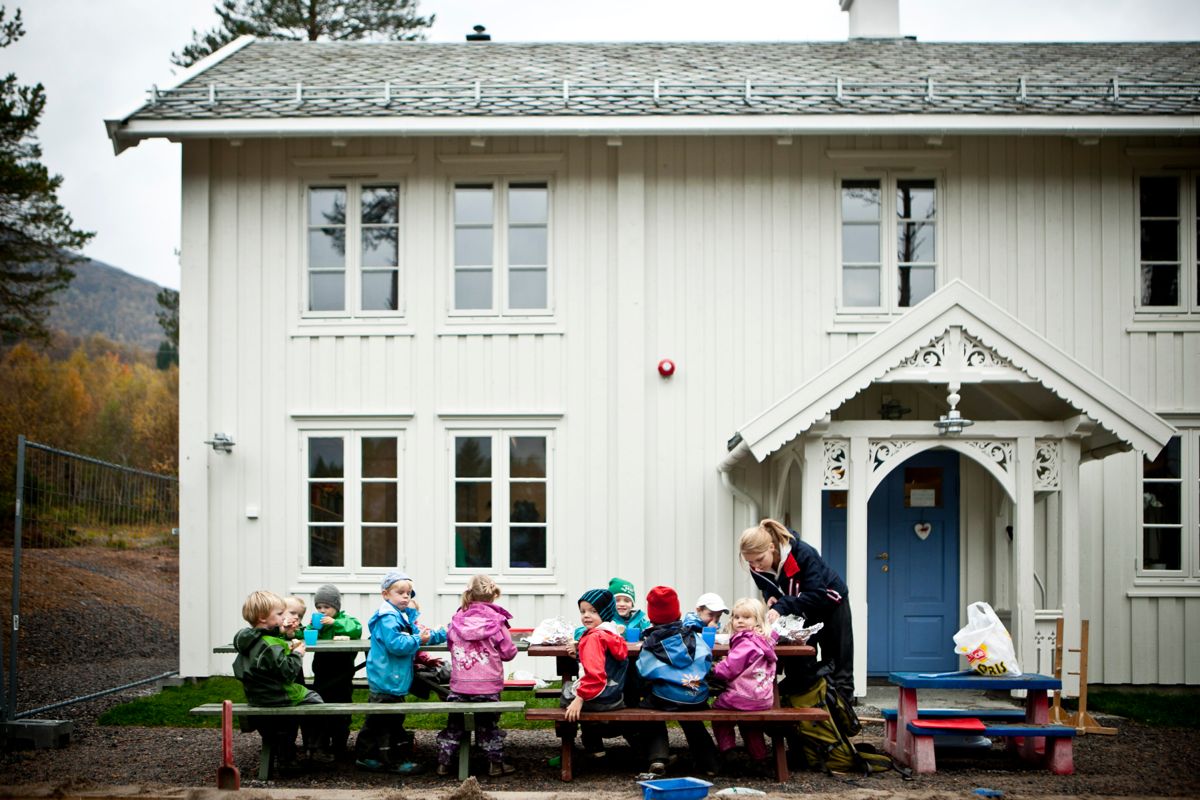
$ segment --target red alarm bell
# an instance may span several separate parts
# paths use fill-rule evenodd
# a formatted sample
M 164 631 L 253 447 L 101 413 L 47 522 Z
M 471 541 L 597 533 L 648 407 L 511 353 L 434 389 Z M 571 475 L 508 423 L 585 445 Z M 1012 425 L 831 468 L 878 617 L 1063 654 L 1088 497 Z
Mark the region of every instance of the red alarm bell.
M 670 378 L 674 373 L 676 369 L 676 365 L 674 361 L 670 359 L 663 359 L 658 363 L 657 368 L 661 377 L 666 378 Z

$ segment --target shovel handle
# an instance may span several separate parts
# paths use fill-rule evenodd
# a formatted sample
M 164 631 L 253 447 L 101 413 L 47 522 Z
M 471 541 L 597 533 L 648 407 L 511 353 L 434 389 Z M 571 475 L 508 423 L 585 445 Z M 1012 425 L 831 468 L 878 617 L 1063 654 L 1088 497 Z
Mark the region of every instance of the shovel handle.
M 222 765 L 226 767 L 234 767 L 233 754 L 232 720 L 233 716 L 232 709 L 232 701 L 227 699 L 223 701 L 222 708 L 222 732 L 223 756 Z

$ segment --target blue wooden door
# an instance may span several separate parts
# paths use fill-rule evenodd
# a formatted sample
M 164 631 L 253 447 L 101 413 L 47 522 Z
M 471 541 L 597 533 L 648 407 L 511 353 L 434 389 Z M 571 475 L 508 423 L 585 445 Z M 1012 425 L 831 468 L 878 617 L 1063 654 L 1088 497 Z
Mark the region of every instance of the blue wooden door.
M 958 667 L 952 640 L 958 622 L 959 526 L 958 454 L 936 449 L 913 456 L 891 472 L 873 494 L 868 503 L 868 674 L 885 674 L 892 671 L 949 671 Z

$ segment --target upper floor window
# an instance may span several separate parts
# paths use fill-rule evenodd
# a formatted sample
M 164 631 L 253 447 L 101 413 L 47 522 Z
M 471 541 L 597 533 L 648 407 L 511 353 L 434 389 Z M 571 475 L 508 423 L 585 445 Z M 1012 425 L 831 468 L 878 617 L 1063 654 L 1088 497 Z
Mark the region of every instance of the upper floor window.
M 398 565 L 400 496 L 400 439 L 397 432 L 380 431 L 344 432 L 311 432 L 305 440 L 307 474 L 306 485 L 307 507 L 307 564 L 312 567 L 335 567 L 351 570 L 358 568 L 392 568 Z
M 474 431 L 455 431 L 452 435 L 453 475 L 453 569 L 467 571 L 485 570 L 502 573 L 544 571 L 549 567 L 551 475 L 549 431 L 478 430 Z
M 937 180 L 930 178 L 897 178 L 889 177 L 842 179 L 840 186 L 840 256 L 841 274 L 839 307 L 842 312 L 893 314 L 918 303 L 934 291 L 937 284 Z
M 310 315 L 337 316 L 371 316 L 400 311 L 399 290 L 399 215 L 400 187 L 396 184 L 382 184 L 363 181 L 348 181 L 307 187 L 307 233 L 306 238 L 307 296 L 306 308 Z
M 1138 305 L 1141 312 L 1176 313 L 1200 313 L 1200 183 L 1195 174 L 1176 175 L 1144 175 L 1139 178 L 1138 193 Z
M 520 315 L 545 314 L 550 311 L 549 190 L 547 183 L 500 179 L 490 182 L 457 183 L 454 188 L 453 311 L 465 315 Z
M 1139 565 L 1141 574 L 1148 576 L 1192 578 L 1200 578 L 1200 430 L 1186 430 L 1171 440 L 1153 460 L 1147 457 L 1143 459 L 1142 490 L 1142 532 Z

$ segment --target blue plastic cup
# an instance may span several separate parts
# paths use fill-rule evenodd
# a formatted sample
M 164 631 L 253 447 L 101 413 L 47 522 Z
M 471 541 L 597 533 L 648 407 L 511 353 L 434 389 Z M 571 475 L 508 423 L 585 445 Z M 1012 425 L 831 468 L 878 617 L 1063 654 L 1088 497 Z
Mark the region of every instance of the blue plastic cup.
M 304 630 L 304 640 L 306 647 L 310 647 L 316 645 L 318 640 L 318 631 L 312 628 L 308 628 Z
M 626 627 L 624 633 L 624 637 L 627 642 L 639 642 L 641 638 L 642 629 L 631 627 Z
M 322 621 L 324 617 L 324 614 L 320 612 L 314 612 L 311 617 L 311 623 L 312 627 L 318 630 L 322 627 Z
M 708 646 L 710 650 L 714 647 L 717 628 L 712 626 L 703 628 L 702 635 L 703 639 Z

